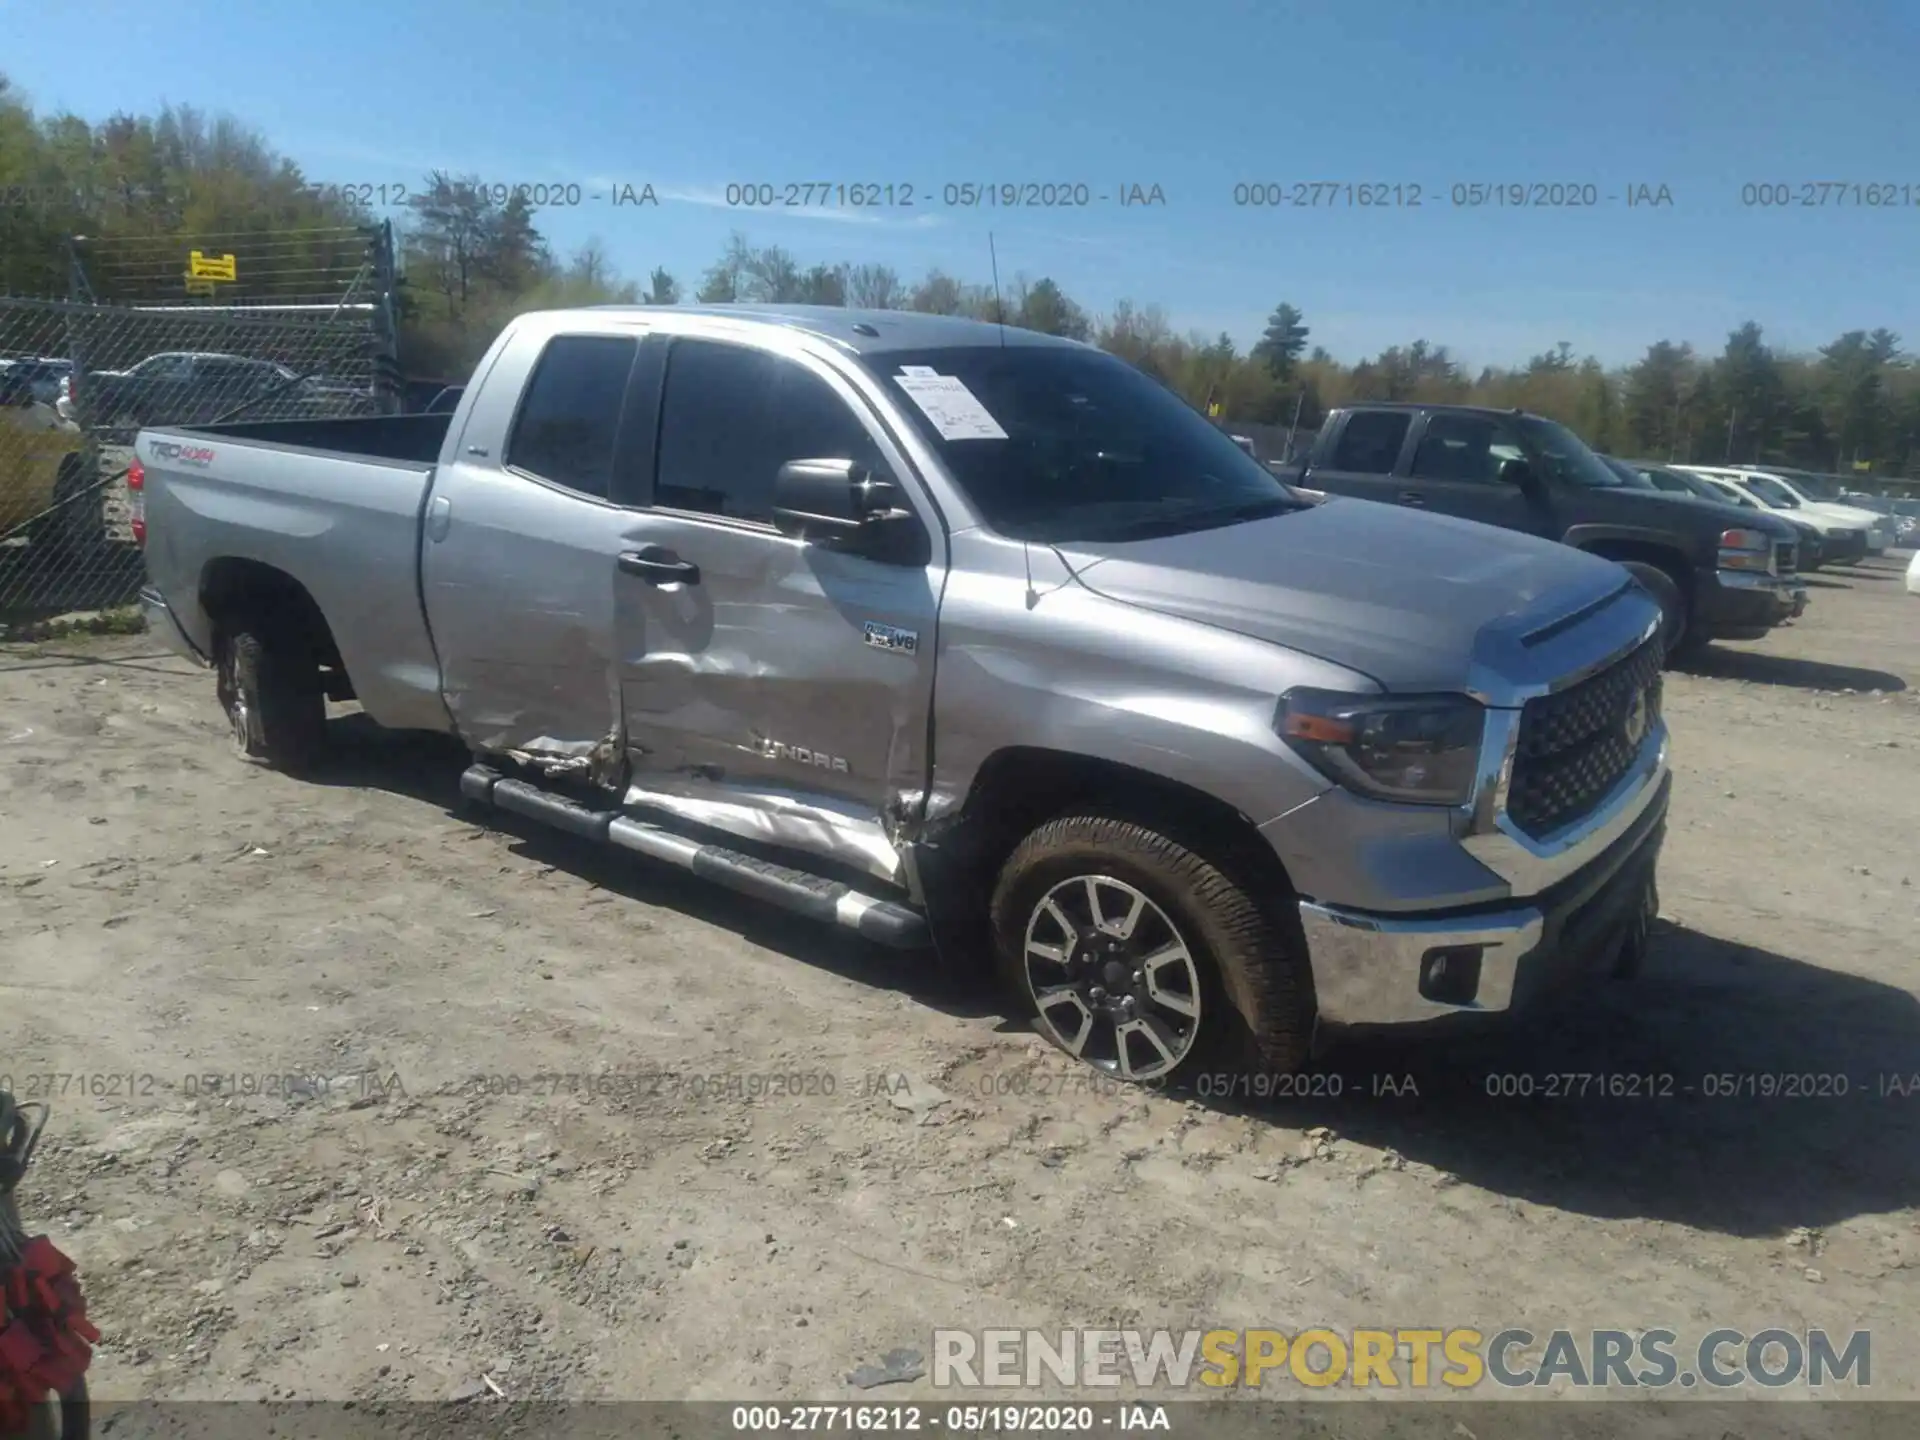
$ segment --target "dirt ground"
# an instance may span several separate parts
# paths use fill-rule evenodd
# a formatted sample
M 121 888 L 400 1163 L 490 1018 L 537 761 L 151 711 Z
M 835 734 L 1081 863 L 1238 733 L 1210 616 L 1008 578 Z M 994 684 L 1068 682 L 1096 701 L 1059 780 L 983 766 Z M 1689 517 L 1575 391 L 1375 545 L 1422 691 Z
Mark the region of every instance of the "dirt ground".
M 0 1083 L 54 1108 L 21 1204 L 76 1260 L 105 1338 L 91 1376 L 104 1397 L 852 1399 L 933 1398 L 930 1377 L 863 1393 L 846 1376 L 896 1349 L 928 1355 L 935 1326 L 1439 1326 L 1873 1331 L 1875 1394 L 1920 1398 L 1920 1098 L 1878 1093 L 1920 1070 L 1920 608 L 1892 559 L 1816 580 L 1810 614 L 1758 644 L 1723 646 L 1668 686 L 1678 774 L 1653 960 L 1637 986 L 1611 986 L 1547 1028 L 1456 1048 L 1371 1044 L 1327 1057 L 1343 1095 L 1248 1112 L 1103 1084 L 1055 1056 L 976 987 L 637 860 L 459 812 L 461 752 L 337 719 L 345 759 L 324 784 L 289 780 L 232 756 L 207 677 L 141 636 L 0 649 Z M 1669 1098 L 1493 1098 L 1500 1075 L 1672 1074 Z M 1845 1098 L 1707 1096 L 1702 1076 L 1845 1075 Z

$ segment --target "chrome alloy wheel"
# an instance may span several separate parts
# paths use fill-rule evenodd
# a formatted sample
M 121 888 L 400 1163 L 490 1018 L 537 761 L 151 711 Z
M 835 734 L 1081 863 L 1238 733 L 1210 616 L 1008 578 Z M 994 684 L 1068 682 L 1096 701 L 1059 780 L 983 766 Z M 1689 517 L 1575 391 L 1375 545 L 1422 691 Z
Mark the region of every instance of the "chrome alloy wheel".
M 1065 1051 L 1126 1080 L 1152 1080 L 1172 1072 L 1190 1054 L 1201 1024 L 1202 992 L 1198 968 L 1187 941 L 1164 911 L 1137 888 L 1108 875 L 1080 875 L 1058 883 L 1035 905 L 1024 930 L 1023 951 L 1024 973 L 1042 1025 Z
M 223 645 L 216 677 L 217 698 L 225 711 L 236 743 L 243 753 L 250 752 L 252 742 L 250 709 L 246 691 L 239 674 L 239 660 L 232 644 Z

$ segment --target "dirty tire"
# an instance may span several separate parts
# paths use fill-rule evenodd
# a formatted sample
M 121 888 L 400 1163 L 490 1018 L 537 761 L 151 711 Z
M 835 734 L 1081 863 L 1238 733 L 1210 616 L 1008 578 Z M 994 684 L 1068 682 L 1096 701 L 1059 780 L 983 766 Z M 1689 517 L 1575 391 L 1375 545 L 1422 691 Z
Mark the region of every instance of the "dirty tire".
M 320 762 L 326 745 L 325 697 L 317 659 L 296 635 L 269 627 L 236 630 L 222 640 L 218 669 L 217 692 L 242 753 L 291 774 L 309 770 Z
M 1003 982 L 1042 1035 L 1071 1054 L 1075 1052 L 1040 1012 L 1026 954 L 1029 930 L 1043 901 L 1080 877 L 1095 876 L 1143 895 L 1185 942 L 1197 977 L 1200 1014 L 1178 1063 L 1149 1078 L 1153 1083 L 1192 1084 L 1197 1077 L 1297 1071 L 1308 1061 L 1313 1026 L 1311 984 L 1297 930 L 1289 935 L 1280 918 L 1255 902 L 1252 887 L 1235 879 L 1224 866 L 1151 825 L 1115 815 L 1092 813 L 1056 817 L 1029 834 L 1002 867 L 990 906 L 994 950 Z M 1093 1061 L 1106 1071 L 1131 1079 L 1116 1063 Z
M 1643 561 L 1621 561 L 1622 565 L 1650 592 L 1661 608 L 1663 619 L 1662 640 L 1668 662 L 1697 653 L 1705 642 L 1695 631 L 1691 623 L 1691 609 L 1682 586 L 1670 572 L 1658 565 Z

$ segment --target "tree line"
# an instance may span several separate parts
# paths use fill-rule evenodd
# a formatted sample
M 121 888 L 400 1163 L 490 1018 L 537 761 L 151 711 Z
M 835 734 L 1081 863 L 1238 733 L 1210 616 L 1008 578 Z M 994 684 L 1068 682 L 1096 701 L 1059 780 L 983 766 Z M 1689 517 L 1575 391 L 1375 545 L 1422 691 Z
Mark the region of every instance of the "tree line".
M 1000 287 L 935 268 L 913 280 L 880 263 L 800 256 L 735 233 L 690 289 L 661 267 L 642 282 L 622 274 L 598 241 L 557 254 L 524 196 L 489 189 L 475 177 L 437 171 L 391 195 L 311 184 L 299 166 L 241 123 L 180 107 L 92 122 L 68 114 L 41 116 L 0 78 L 0 294 L 65 296 L 72 291 L 76 234 L 96 253 L 142 255 L 142 244 L 174 251 L 197 236 L 220 235 L 224 246 L 272 260 L 248 267 L 259 285 L 342 270 L 342 240 L 373 224 L 375 206 L 396 206 L 401 364 L 412 375 L 462 377 L 509 318 L 532 309 L 600 303 L 760 302 L 889 308 L 981 318 L 1091 342 L 1137 366 L 1225 423 L 1316 428 L 1332 406 L 1368 400 L 1459 402 L 1525 409 L 1561 420 L 1603 451 L 1697 463 L 1769 461 L 1818 469 L 1920 475 L 1920 364 L 1890 328 L 1847 331 L 1810 354 L 1770 346 L 1757 320 L 1733 330 L 1716 353 L 1660 338 L 1632 365 L 1610 368 L 1566 341 L 1518 366 L 1470 368 L 1448 346 L 1417 337 L 1350 364 L 1334 358 L 1293 303 L 1274 304 L 1259 340 L 1243 351 L 1230 336 L 1181 331 L 1162 306 L 1122 300 L 1099 314 L 1075 300 L 1056 277 L 1017 275 Z M 98 299 L 174 299 L 176 295 L 117 293 Z

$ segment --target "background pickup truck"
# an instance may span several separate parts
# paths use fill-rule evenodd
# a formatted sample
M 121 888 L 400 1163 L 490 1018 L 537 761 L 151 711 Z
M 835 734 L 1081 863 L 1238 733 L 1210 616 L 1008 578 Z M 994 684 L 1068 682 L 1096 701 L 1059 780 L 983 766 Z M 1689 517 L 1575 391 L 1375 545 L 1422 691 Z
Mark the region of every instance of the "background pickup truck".
M 298 770 L 323 759 L 327 698 L 355 698 L 382 725 L 452 732 L 475 754 L 460 786 L 470 800 L 654 858 L 885 942 L 965 965 L 988 953 L 1052 1042 L 1117 1076 L 1139 1080 L 1299 1067 L 1324 1027 L 1436 1022 L 1521 1008 L 1560 984 L 1629 972 L 1643 954 L 1669 795 L 1657 606 L 1618 566 L 1528 536 L 1379 506 L 1307 503 L 1168 390 L 1098 349 L 1007 328 L 894 312 L 619 307 L 521 316 L 490 348 L 453 414 L 143 432 L 131 476 L 152 584 L 142 597 L 155 632 L 216 667 L 218 695 L 245 753 Z
M 1521 412 L 1446 405 L 1372 404 L 1335 409 L 1323 425 L 1304 467 L 1281 477 L 1302 488 L 1451 515 L 1551 539 L 1620 562 L 1648 589 L 1662 607 L 1667 653 L 1677 655 L 1716 639 L 1757 639 L 1804 606 L 1805 590 L 1796 573 L 1796 538 L 1792 528 L 1750 511 L 1686 504 L 1652 490 L 1630 486 L 1570 431 L 1549 419 Z

